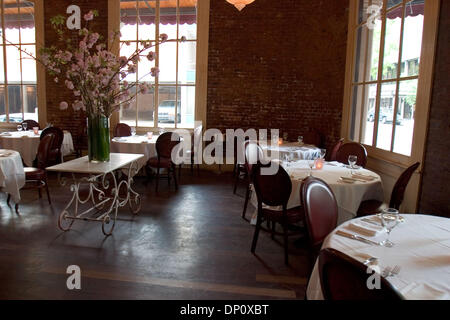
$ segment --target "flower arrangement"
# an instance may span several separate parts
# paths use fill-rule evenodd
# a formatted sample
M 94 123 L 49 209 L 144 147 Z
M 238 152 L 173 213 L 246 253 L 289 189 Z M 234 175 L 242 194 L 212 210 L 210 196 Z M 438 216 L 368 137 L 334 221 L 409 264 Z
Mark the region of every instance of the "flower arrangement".
M 89 23 L 99 12 L 93 10 L 84 15 L 85 26 L 79 30 L 80 40 L 75 46 L 70 36 L 66 36 L 65 17 L 60 15 L 51 18 L 51 23 L 57 34 L 60 42 L 64 45 L 64 49 L 59 49 L 54 46 L 41 48 L 39 61 L 43 64 L 56 83 L 63 81 L 66 87 L 74 93 L 75 100 L 72 104 L 73 110 L 84 110 L 89 115 L 101 115 L 108 117 L 121 106 L 127 108 L 138 93 L 145 93 L 151 89 L 152 85 L 148 83 L 130 83 L 123 80 L 130 74 L 136 73 L 138 62 L 142 59 L 147 59 L 152 62 L 155 58 L 155 52 L 151 50 L 155 46 L 167 41 L 167 34 L 161 34 L 159 41 L 139 41 L 137 50 L 128 57 L 116 55 L 109 51 L 105 42 L 100 42 L 103 38 L 97 33 L 89 30 Z M 120 31 L 110 33 L 109 41 L 111 46 L 120 38 Z M 159 68 L 153 67 L 143 77 L 149 74 L 154 77 L 159 73 Z M 62 110 L 69 108 L 68 102 L 62 101 L 59 106 Z M 128 41 L 121 45 L 131 45 Z

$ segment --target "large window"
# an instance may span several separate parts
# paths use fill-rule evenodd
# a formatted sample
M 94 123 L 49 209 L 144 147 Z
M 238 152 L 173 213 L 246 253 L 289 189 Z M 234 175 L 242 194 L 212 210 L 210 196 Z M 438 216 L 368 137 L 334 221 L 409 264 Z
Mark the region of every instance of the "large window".
M 120 0 L 120 6 L 121 26 L 120 24 L 121 37 L 120 54 L 128 56 L 137 49 L 139 40 L 154 40 L 159 38 L 160 34 L 167 34 L 169 41 L 162 44 L 155 49 L 156 59 L 150 63 L 147 59 L 142 59 L 138 64 L 138 72 L 123 80 L 130 82 L 148 82 L 154 84 L 154 90 L 143 94 L 138 94 L 135 102 L 128 109 L 120 108 L 120 121 L 136 127 L 150 127 L 193 128 L 195 112 L 197 31 L 197 0 Z M 156 79 L 148 74 L 152 67 L 157 67 L 161 70 Z
M 349 115 L 349 134 L 351 140 L 358 141 L 372 148 L 405 156 L 411 156 L 415 125 L 417 108 L 424 108 L 429 106 L 420 106 L 416 103 L 418 90 L 419 76 L 421 69 L 422 38 L 424 26 L 424 14 L 425 2 L 431 0 L 358 0 L 356 29 L 350 31 L 354 33 L 354 46 L 351 91 L 351 105 Z
M 34 14 L 34 3 L 31 1 L 17 0 L 0 0 L 1 7 L 0 24 L 1 39 L 0 48 L 0 122 L 20 122 L 24 119 L 29 119 L 38 120 L 36 81 L 36 62 L 19 49 L 25 50 L 35 56 L 36 52 L 35 27 Z

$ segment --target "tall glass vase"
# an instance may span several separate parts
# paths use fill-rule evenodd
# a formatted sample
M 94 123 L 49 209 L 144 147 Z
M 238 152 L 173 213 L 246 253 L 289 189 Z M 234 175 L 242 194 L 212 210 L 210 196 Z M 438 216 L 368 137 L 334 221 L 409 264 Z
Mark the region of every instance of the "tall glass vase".
M 87 115 L 88 141 L 88 153 L 89 161 L 94 162 L 108 162 L 110 159 L 110 141 L 109 122 L 109 118 L 103 115 Z

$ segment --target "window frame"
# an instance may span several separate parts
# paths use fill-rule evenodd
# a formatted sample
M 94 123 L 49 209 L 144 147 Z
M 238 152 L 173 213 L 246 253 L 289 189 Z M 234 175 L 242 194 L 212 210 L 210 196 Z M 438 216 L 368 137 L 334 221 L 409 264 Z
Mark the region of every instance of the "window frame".
M 195 87 L 194 125 L 193 128 L 186 128 L 180 127 L 176 120 L 173 126 L 159 126 L 157 109 L 159 103 L 155 103 L 153 126 L 136 126 L 136 131 L 140 133 L 147 131 L 155 131 L 160 128 L 169 129 L 185 129 L 192 130 L 196 126 L 196 122 L 201 121 L 205 126 L 206 122 L 207 81 L 208 48 L 209 26 L 209 16 L 210 0 L 199 0 L 197 3 L 197 18 L 196 57 L 196 74 L 195 85 L 183 84 L 178 83 L 178 58 L 177 61 L 177 81 L 173 84 L 164 84 L 162 85 L 158 83 L 158 78 L 156 78 L 154 84 L 162 87 L 173 86 L 178 88 L 185 87 Z M 108 33 L 120 29 L 120 0 L 108 1 Z M 120 122 L 120 110 L 111 115 L 111 128 L 114 128 L 116 124 Z M 120 44 L 116 42 L 115 46 L 109 49 L 116 54 L 119 54 L 120 48 Z M 158 46 L 156 46 L 155 50 L 157 54 L 155 65 L 156 67 L 159 59 Z M 155 86 L 155 101 L 159 102 L 157 86 Z M 139 125 L 138 116 L 138 112 L 136 109 L 136 121 Z M 158 33 L 159 25 L 157 22 L 155 32 Z M 157 20 L 159 16 L 159 10 L 157 10 Z M 178 98 L 178 90 L 176 90 L 177 100 Z M 180 41 L 176 41 L 178 47 Z
M 368 151 L 369 157 L 386 162 L 396 164 L 403 168 L 417 161 L 423 163 L 424 152 L 428 125 L 429 109 L 431 98 L 435 50 L 437 41 L 440 1 L 425 0 L 424 21 L 421 53 L 419 58 L 421 63 L 418 78 L 415 121 L 413 132 L 411 155 L 408 156 L 377 148 L 375 143 L 378 127 L 379 108 L 376 108 L 376 113 L 374 123 L 374 134 L 372 144 L 375 146 L 365 145 Z M 356 66 L 356 45 L 358 27 L 364 24 L 365 20 L 358 24 L 359 0 L 350 0 L 348 31 L 346 74 L 345 78 L 343 114 L 342 120 L 341 135 L 351 142 L 352 129 L 351 126 L 353 87 L 354 86 L 353 77 Z M 387 80 L 382 80 L 382 59 L 378 60 L 378 79 L 375 81 L 366 81 L 363 83 L 375 83 L 380 84 L 395 81 L 412 79 L 416 79 L 416 76 L 412 77 L 397 77 Z M 380 44 L 380 57 L 384 49 L 384 29 L 386 24 L 384 21 L 382 25 Z M 383 0 L 382 18 L 385 22 L 385 8 L 387 1 Z M 397 116 L 398 99 L 396 98 L 394 108 L 394 116 Z M 404 6 L 402 5 L 410 0 L 404 0 L 396 6 Z M 361 139 L 359 134 L 354 141 L 358 142 Z M 358 125 L 362 126 L 362 114 Z M 395 118 L 393 124 L 393 134 L 395 131 Z M 401 72 L 401 67 L 398 67 L 398 73 Z M 391 148 L 394 140 L 394 135 L 391 142 Z M 382 90 L 379 85 L 377 91 Z M 401 47 L 404 41 L 400 41 Z M 377 98 L 381 94 L 377 92 Z M 402 35 L 403 33 L 403 22 L 402 24 Z M 401 61 L 401 52 L 399 52 L 400 58 Z M 376 105 L 380 105 L 377 100 Z
M 45 69 L 38 63 L 36 63 L 36 83 L 31 84 L 36 86 L 37 103 L 38 111 L 38 121 L 41 125 L 46 122 L 46 113 L 45 82 Z M 19 45 L 35 45 L 35 52 L 38 53 L 44 42 L 44 32 L 43 9 L 43 0 L 27 0 L 34 3 L 34 13 L 35 35 L 35 43 L 22 43 L 19 37 Z M 4 121 L 6 122 L 0 122 L 0 128 L 10 129 L 11 128 L 16 128 L 17 123 L 15 122 Z M 3 85 L 6 93 L 8 87 L 7 72 L 7 64 L 4 59 L 0 63 L 4 64 L 5 81 Z M 4 13 L 4 0 L 0 0 L 0 6 L 2 19 L 1 20 L 1 29 L 4 29 L 3 17 Z M 9 110 L 8 95 L 5 93 L 5 112 L 9 120 Z M 3 49 L 3 55 L 6 56 L 6 46 L 5 34 L 3 34 L 1 38 Z M 21 86 L 21 95 L 24 96 L 23 88 L 27 84 L 23 82 L 21 74 L 21 80 L 19 85 Z M 21 60 L 20 65 L 22 70 L 22 52 L 20 52 Z M 24 107 L 22 101 L 22 116 L 24 113 Z

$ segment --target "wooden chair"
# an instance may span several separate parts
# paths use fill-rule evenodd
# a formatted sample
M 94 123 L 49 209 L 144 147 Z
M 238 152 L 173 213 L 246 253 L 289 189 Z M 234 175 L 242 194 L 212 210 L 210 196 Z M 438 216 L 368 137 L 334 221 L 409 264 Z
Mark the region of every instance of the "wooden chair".
M 303 180 L 300 190 L 300 195 L 303 206 L 308 235 L 310 250 L 310 257 L 311 267 L 312 267 L 324 240 L 337 226 L 338 210 L 336 199 L 331 189 L 326 182 L 318 178 L 312 177 L 310 176 Z
M 114 137 L 121 137 L 130 136 L 132 135 L 130 126 L 124 123 L 118 123 L 115 128 L 114 133 Z
M 39 123 L 34 120 L 28 119 L 21 122 L 22 126 L 25 122 L 27 125 L 27 130 L 33 130 L 33 127 L 38 127 L 39 129 Z
M 51 165 L 48 162 L 50 154 L 51 148 L 52 143 L 56 136 L 52 133 L 49 133 L 41 139 L 38 148 L 37 158 L 37 163 L 36 167 L 24 167 L 26 183 L 22 190 L 36 188 L 38 189 L 39 198 L 43 198 L 42 197 L 41 189 L 45 187 L 47 195 L 49 204 L 51 204 L 51 201 L 48 188 L 47 174 L 45 168 Z M 9 204 L 10 196 L 8 195 L 7 203 Z M 18 204 L 16 204 L 16 212 L 18 209 Z
M 419 161 L 406 169 L 400 176 L 397 180 L 393 188 L 389 204 L 389 208 L 394 208 L 399 210 L 400 206 L 403 201 L 406 188 L 414 171 L 420 166 Z M 366 200 L 360 203 L 357 213 L 358 217 L 375 214 L 380 212 L 387 206 L 380 201 L 374 200 Z
M 344 142 L 344 138 L 341 138 L 333 147 L 331 151 L 332 152 L 327 152 L 326 157 L 326 161 L 336 161 L 337 153 L 337 152 L 343 144 Z
M 51 126 L 53 127 L 48 127 L 43 130 L 40 137 L 41 141 L 46 135 L 50 135 L 50 134 L 54 136 L 54 138 L 50 147 L 49 155 L 48 160 L 48 164 L 49 166 L 58 164 L 62 162 L 62 145 L 64 137 L 64 133 L 63 130 L 58 127 L 55 127 Z
M 291 193 L 292 187 L 291 179 L 285 170 L 280 165 L 276 174 L 271 175 L 261 174 L 261 169 L 265 167 L 270 167 L 270 162 L 267 166 L 259 163 L 254 165 L 252 174 L 253 182 L 257 196 L 258 202 L 258 215 L 251 248 L 251 253 L 255 252 L 257 242 L 262 223 L 263 221 L 272 222 L 272 227 L 271 233 L 273 238 L 275 234 L 282 235 L 284 239 L 284 250 L 285 264 L 288 265 L 288 237 L 292 235 L 303 234 L 303 230 L 296 228 L 301 232 L 295 231 L 288 233 L 289 227 L 303 220 L 304 216 L 301 207 L 287 209 L 287 204 Z M 283 211 L 277 211 L 263 208 L 263 204 L 270 206 L 281 206 Z M 282 226 L 283 232 L 281 233 L 275 232 L 275 226 L 273 223 L 278 223 Z
M 264 154 L 262 149 L 257 142 L 252 142 L 248 140 L 244 142 L 244 163 L 243 167 L 245 171 L 245 176 L 247 185 L 246 186 L 246 193 L 244 202 L 244 206 L 242 214 L 242 218 L 246 221 L 246 212 L 249 200 L 250 200 L 252 188 L 252 171 L 253 165 L 257 163 L 262 161 L 264 157 Z M 235 182 L 235 190 L 236 188 L 237 182 Z M 237 175 L 236 180 L 240 178 Z
M 402 300 L 403 298 L 386 279 L 380 276 L 380 289 L 369 289 L 367 285 L 367 280 L 369 276 L 367 272 L 367 266 L 341 252 L 331 248 L 321 250 L 319 257 L 319 272 L 322 291 L 325 300 Z
M 356 165 L 363 167 L 365 167 L 367 162 L 367 153 L 366 149 L 362 144 L 354 142 L 350 142 L 352 143 L 347 143 L 342 145 L 338 150 L 336 154 L 336 161 L 346 164 L 348 164 L 348 157 L 351 155 L 355 155 L 357 156 L 357 160 Z
M 156 168 L 157 173 L 156 176 L 156 192 L 158 191 L 158 187 L 160 175 L 160 169 L 167 169 L 167 175 L 169 186 L 170 184 L 170 174 L 173 177 L 176 191 L 178 187 L 176 176 L 176 165 L 172 161 L 171 157 L 172 151 L 180 142 L 180 138 L 178 134 L 174 132 L 165 132 L 158 137 L 155 147 L 156 147 L 157 156 L 149 159 L 146 165 L 151 168 Z M 147 171 L 149 176 L 150 176 L 149 172 Z

